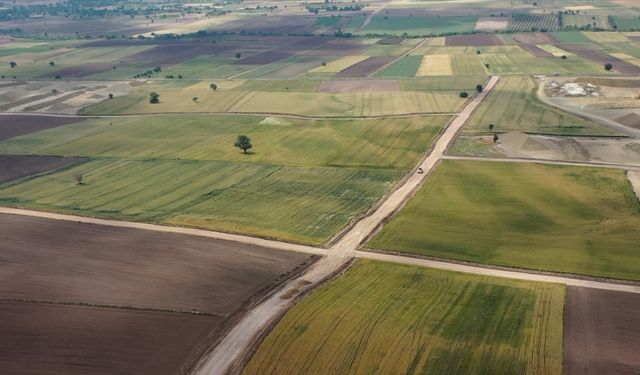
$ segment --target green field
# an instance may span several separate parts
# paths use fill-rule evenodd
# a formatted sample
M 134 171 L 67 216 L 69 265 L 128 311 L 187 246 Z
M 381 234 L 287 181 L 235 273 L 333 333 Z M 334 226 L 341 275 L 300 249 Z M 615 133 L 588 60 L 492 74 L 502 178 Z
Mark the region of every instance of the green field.
M 510 163 L 457 161 L 446 160 L 442 163 L 419 192 L 407 205 L 367 246 L 371 248 L 397 251 L 472 262 L 623 279 L 640 280 L 640 251 L 637 245 L 640 240 L 640 206 L 622 170 Z
M 447 33 L 460 32 L 470 32 L 474 30 L 478 17 L 474 16 L 452 16 L 444 17 L 422 16 L 374 16 L 362 32 L 362 33 L 381 34 L 390 34 L 401 35 L 405 33 L 409 35 L 439 35 Z
M 552 35 L 562 43 L 572 44 L 576 44 L 591 43 L 591 40 L 585 36 L 582 32 L 576 31 L 563 31 L 561 32 L 553 32 Z
M 402 119 L 340 120 L 304 120 L 285 118 L 257 116 L 220 116 L 158 116 L 139 118 L 95 119 L 18 137 L 0 142 L 0 153 L 11 154 L 38 154 L 99 157 L 210 160 L 279 164 L 293 166 L 334 166 L 411 169 L 449 118 L 445 116 L 414 117 Z M 244 155 L 232 146 L 237 134 L 248 134 L 252 139 L 254 147 L 251 155 Z
M 495 124 L 494 131 L 501 132 L 515 131 L 563 135 L 613 135 L 613 131 L 596 123 L 561 111 L 543 104 L 536 97 L 537 86 L 532 78 L 521 76 L 502 77 L 493 91 L 480 106 L 470 122 L 462 131 L 467 134 L 489 133 L 489 124 Z
M 383 69 L 375 74 L 376 77 L 413 77 L 417 71 L 420 65 L 422 60 L 422 56 L 417 56 L 414 55 L 410 56 L 405 56 L 389 66 Z
M 266 338 L 244 370 L 243 374 L 457 374 L 562 374 L 562 362 L 564 286 L 476 276 L 365 260 L 361 260 L 343 276 L 322 287 L 293 307 Z
M 637 16 L 613 16 L 614 21 L 617 27 L 617 30 L 623 31 L 628 30 L 640 30 L 640 18 Z
M 98 217 L 189 226 L 251 234 L 291 241 L 318 244 L 327 240 L 355 216 L 366 211 L 387 191 L 404 172 L 388 169 L 311 168 L 215 161 L 153 160 L 123 160 L 104 159 L 91 161 L 57 173 L 36 178 L 14 185 L 0 188 L 0 205 L 12 206 Z M 76 185 L 74 179 L 75 174 L 83 174 L 86 185 Z

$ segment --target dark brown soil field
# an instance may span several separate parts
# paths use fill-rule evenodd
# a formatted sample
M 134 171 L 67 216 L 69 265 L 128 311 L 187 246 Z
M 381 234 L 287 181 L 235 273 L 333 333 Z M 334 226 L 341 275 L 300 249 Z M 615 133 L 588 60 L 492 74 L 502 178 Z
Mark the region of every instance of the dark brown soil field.
M 261 53 L 234 61 L 233 64 L 240 65 L 262 65 L 272 63 L 285 58 L 291 56 L 291 53 L 278 50 L 270 50 Z
M 519 47 L 537 57 L 554 57 L 554 55 L 549 52 L 542 49 L 532 44 L 519 44 Z
M 564 373 L 568 375 L 581 374 L 605 375 L 609 374 L 622 375 L 636 375 L 640 373 L 640 295 L 631 293 L 615 292 L 575 287 L 569 287 L 567 291 L 567 299 L 565 307 L 564 348 Z
M 446 46 L 495 46 L 504 45 L 504 43 L 498 36 L 491 34 L 475 34 L 473 35 L 466 35 L 450 36 L 446 37 L 445 41 Z
M 540 33 L 536 33 L 514 34 L 512 35 L 513 39 L 522 44 L 538 45 L 545 44 L 558 44 L 559 42 L 552 34 L 539 32 Z
M 197 315 L 111 309 L 4 301 L 0 303 L 0 372 L 4 375 L 28 375 L 32 374 L 65 375 L 84 374 L 103 375 L 137 374 L 172 375 L 184 373 L 187 368 L 193 365 L 207 343 L 207 334 L 217 331 L 222 325 L 222 318 Z
M 344 93 L 347 92 L 384 92 L 399 91 L 399 85 L 397 80 L 387 79 L 378 79 L 376 80 L 338 80 L 322 81 L 318 87 L 317 92 L 323 92 Z
M 68 166 L 79 162 L 85 160 L 84 158 L 70 158 L 51 156 L 35 156 L 13 155 L 0 155 L 0 184 L 4 183 L 25 177 Z
M 83 118 L 71 117 L 55 117 L 51 116 L 23 115 L 0 115 L 0 140 L 8 139 L 14 137 L 39 131 L 50 128 L 66 125 L 84 120 Z
M 317 47 L 300 53 L 300 54 L 304 55 L 315 56 L 320 56 L 324 58 L 332 56 L 338 57 L 343 56 L 355 54 L 363 50 L 363 45 L 355 41 L 343 39 L 338 40 L 334 40 Z
M 329 38 L 319 37 L 304 37 L 300 38 L 297 38 L 289 43 L 251 56 L 234 61 L 233 64 L 242 65 L 262 65 L 272 63 L 299 53 L 321 47 L 329 42 Z
M 640 129 L 640 115 L 639 115 L 635 113 L 630 113 L 628 114 L 615 119 L 615 121 L 626 126 L 636 129 Z
M 49 72 L 41 77 L 45 78 L 49 78 L 59 76 L 62 78 L 79 78 L 84 77 L 106 71 L 110 70 L 115 64 L 103 63 L 93 63 L 95 64 L 80 65 Z
M 614 71 L 616 71 L 626 75 L 640 75 L 640 68 L 632 64 L 609 55 L 596 49 L 592 46 L 588 44 L 561 44 L 557 47 L 572 52 L 579 56 L 593 61 L 600 64 L 612 63 Z
M 314 258 L 310 255 L 276 250 L 201 237 L 169 233 L 86 224 L 13 215 L 0 215 L 1 238 L 0 249 L 0 299 L 17 299 L 89 303 L 93 305 L 125 306 L 176 311 L 192 311 L 229 316 L 241 310 L 276 286 L 292 273 L 310 264 Z
M 376 71 L 385 65 L 395 60 L 395 57 L 375 56 L 366 59 L 343 70 L 335 75 L 334 77 L 339 78 L 363 78 Z

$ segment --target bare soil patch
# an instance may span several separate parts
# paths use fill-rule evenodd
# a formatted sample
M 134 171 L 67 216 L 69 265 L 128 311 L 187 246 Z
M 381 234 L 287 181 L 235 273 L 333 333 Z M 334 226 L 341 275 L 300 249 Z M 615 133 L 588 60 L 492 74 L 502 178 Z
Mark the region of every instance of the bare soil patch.
M 0 307 L 0 367 L 5 375 L 47 374 L 54 375 L 92 374 L 96 375 L 143 374 L 171 375 L 183 373 L 197 360 L 196 356 L 203 349 L 208 333 L 220 329 L 223 319 L 218 317 L 182 314 L 95 308 L 88 307 L 1 301 Z
M 322 81 L 317 90 L 319 92 L 331 92 L 335 93 L 356 92 L 382 92 L 399 91 L 399 85 L 397 80 L 388 80 L 340 80 Z
M 635 113 L 631 113 L 624 115 L 615 119 L 615 121 L 623 125 L 636 129 L 640 130 L 640 115 L 639 115 Z
M 334 76 L 337 78 L 363 78 L 376 71 L 385 65 L 395 60 L 395 57 L 378 56 L 374 56 L 366 59 L 343 70 Z
M 283 59 L 293 55 L 290 53 L 278 50 L 270 50 L 261 53 L 234 61 L 233 64 L 240 65 L 262 65 L 272 63 Z
M 25 177 L 45 172 L 74 164 L 84 160 L 84 158 L 72 158 L 49 156 L 36 156 L 14 155 L 0 155 L 0 184 L 4 183 Z
M 564 350 L 564 372 L 569 375 L 578 374 L 615 374 L 619 375 L 640 373 L 640 313 L 640 295 L 631 293 L 615 292 L 577 287 L 568 287 L 565 309 Z
M 194 311 L 228 316 L 237 313 L 286 279 L 291 273 L 309 265 L 315 258 L 307 254 L 280 251 L 256 246 L 185 235 L 87 224 L 12 215 L 0 215 L 3 239 L 0 244 L 0 279 L 5 280 L 0 285 L 0 299 L 19 299 L 70 302 L 178 311 Z M 69 181 L 70 187 L 74 186 L 75 181 Z
M 183 43 L 181 44 L 174 44 L 160 45 L 138 53 L 129 56 L 124 59 L 126 62 L 135 63 L 146 66 L 157 66 L 170 65 L 180 63 L 201 55 L 213 55 L 222 53 L 232 49 L 231 45 L 208 44 L 202 43 Z
M 77 78 L 84 77 L 106 71 L 112 69 L 113 65 L 105 63 L 93 63 L 95 64 L 79 65 L 50 72 L 40 77 L 49 78 L 59 76 L 62 78 Z
M 479 31 L 492 32 L 506 29 L 509 22 L 509 18 L 505 17 L 480 17 L 476 23 L 475 29 Z
M 358 55 L 361 50 L 363 49 L 363 45 L 355 41 L 350 40 L 346 39 L 341 39 L 330 41 L 315 48 L 301 52 L 302 55 L 317 56 L 327 57 L 332 56 L 338 57 L 342 56 L 353 55 Z
M 537 32 L 535 33 L 513 34 L 513 39 L 522 44 L 538 45 L 545 44 L 558 44 L 559 42 L 552 34 L 548 33 Z
M 50 128 L 66 125 L 84 120 L 83 118 L 71 117 L 58 117 L 29 115 L 0 115 L 0 140 L 8 139 L 14 137 L 39 131 Z
M 475 34 L 471 35 L 464 35 L 450 36 L 446 37 L 446 46 L 495 46 L 504 45 L 504 42 L 497 35 L 489 34 Z

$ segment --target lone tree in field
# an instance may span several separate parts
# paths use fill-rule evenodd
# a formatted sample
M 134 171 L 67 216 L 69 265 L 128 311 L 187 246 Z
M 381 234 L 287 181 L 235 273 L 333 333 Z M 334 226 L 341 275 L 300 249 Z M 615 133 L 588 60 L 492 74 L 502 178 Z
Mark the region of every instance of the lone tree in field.
M 493 142 L 496 143 L 498 142 L 499 138 L 498 134 L 496 132 L 493 137 Z
M 153 104 L 157 104 L 161 101 L 159 99 L 160 95 L 159 94 L 155 92 L 151 92 L 150 95 L 150 103 Z
M 495 125 L 496 124 L 489 124 L 489 129 L 492 130 L 494 129 Z
M 245 154 L 248 152 L 246 151 L 252 148 L 252 146 L 251 141 L 249 137 L 245 135 L 239 135 L 236 140 L 234 144 L 234 146 L 239 148 L 242 149 Z
M 51 66 L 55 66 L 55 62 L 54 61 L 50 61 L 49 64 Z
M 480 93 L 483 91 L 483 86 L 479 84 L 476 86 L 476 90 L 479 94 Z
M 11 68 L 15 68 L 17 65 L 18 64 L 14 61 L 12 61 L 9 63 Z
M 567 56 L 566 55 L 562 55 L 560 58 L 563 60 L 566 60 L 567 58 Z
M 75 174 L 74 177 L 75 180 L 77 185 L 84 185 L 83 175 L 81 174 Z
M 464 91 L 463 91 L 459 93 L 459 97 L 462 98 L 466 98 L 468 97 L 468 93 Z
M 607 71 L 611 71 L 613 69 L 613 65 L 611 63 L 607 63 L 604 65 L 604 69 Z
M 213 91 L 216 91 L 218 87 L 216 83 L 212 83 L 211 82 L 210 87 Z
M 195 95 L 192 99 L 193 102 L 196 103 L 198 102 L 198 97 L 196 96 Z
M 237 59 L 240 59 L 242 55 L 241 52 L 237 52 L 235 55 L 236 60 Z

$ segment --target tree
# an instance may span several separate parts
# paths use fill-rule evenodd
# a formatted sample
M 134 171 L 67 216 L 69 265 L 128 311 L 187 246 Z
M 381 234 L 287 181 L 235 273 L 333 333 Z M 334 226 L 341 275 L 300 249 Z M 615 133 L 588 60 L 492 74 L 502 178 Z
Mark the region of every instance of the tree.
M 252 148 L 252 146 L 251 141 L 249 137 L 245 135 L 239 135 L 237 138 L 236 142 L 234 144 L 235 147 L 242 149 L 245 154 L 248 152 L 246 151 Z
M 216 83 L 212 83 L 211 82 L 210 87 L 213 91 L 216 91 L 218 87 Z
M 494 129 L 495 125 L 496 124 L 489 124 L 489 129 L 492 130 Z
M 195 95 L 192 99 L 193 102 L 196 103 L 198 102 L 198 97 L 196 96 Z
M 9 63 L 11 68 L 15 68 L 17 65 L 18 64 L 14 61 L 12 61 Z
M 479 94 L 480 93 L 483 91 L 483 86 L 479 84 L 476 86 L 476 90 Z
M 560 58 L 563 60 L 566 60 L 567 58 L 567 56 L 566 55 L 562 55 Z
M 55 64 L 55 62 L 54 61 L 50 61 L 49 64 L 50 66 L 54 66 Z
M 50 90 L 52 91 L 51 92 L 54 96 L 58 94 L 58 90 L 54 88 Z
M 77 185 L 84 185 L 83 176 L 82 174 L 75 174 L 74 177 L 75 180 Z
M 604 69 L 607 71 L 611 71 L 613 69 L 613 65 L 611 63 L 607 63 L 604 65 Z
M 468 93 L 464 91 L 463 91 L 459 93 L 459 97 L 462 98 L 466 98 L 468 97 Z
M 237 59 L 241 59 L 239 58 L 242 56 L 241 52 L 237 52 L 235 55 L 236 60 Z
M 496 143 L 498 142 L 499 138 L 498 134 L 496 132 L 493 137 L 493 142 Z
M 155 92 L 151 92 L 150 95 L 150 103 L 153 104 L 157 104 L 161 101 L 159 99 L 160 95 L 159 94 Z
M 113 99 L 114 98 L 114 94 L 110 93 L 108 95 L 109 99 Z

